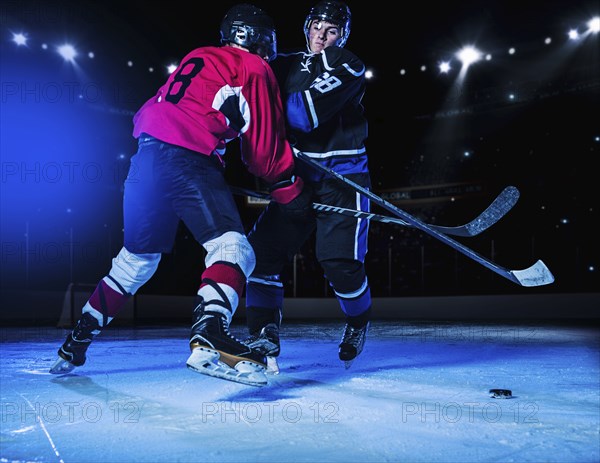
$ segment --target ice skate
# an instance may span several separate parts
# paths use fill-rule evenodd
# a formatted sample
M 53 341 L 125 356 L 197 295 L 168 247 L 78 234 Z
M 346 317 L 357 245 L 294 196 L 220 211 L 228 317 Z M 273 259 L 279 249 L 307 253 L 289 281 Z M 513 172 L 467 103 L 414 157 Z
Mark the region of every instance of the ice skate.
M 71 372 L 77 367 L 82 366 L 86 360 L 86 352 L 90 345 L 95 335 L 100 332 L 98 321 L 89 313 L 84 313 L 78 323 L 58 351 L 58 358 L 48 372 L 52 374 L 66 374 Z
M 346 323 L 340 344 L 339 345 L 339 356 L 340 360 L 344 361 L 345 367 L 347 370 L 351 366 L 354 360 L 362 351 L 364 346 L 369 325 L 368 323 L 362 327 L 357 328 Z
M 266 361 L 264 355 L 254 351 L 248 346 L 235 338 L 229 331 L 228 322 L 225 316 L 219 312 L 204 309 L 204 304 L 200 303 L 194 311 L 194 321 L 190 342 L 190 348 L 192 352 L 186 363 L 188 368 L 203 374 L 244 384 L 256 386 L 263 386 L 267 384 L 266 369 Z
M 259 333 L 252 334 L 243 342 L 255 351 L 271 357 L 277 357 L 280 353 L 280 346 L 279 329 L 275 323 L 270 323 L 262 328 Z
M 280 353 L 279 327 L 274 323 L 270 323 L 262 328 L 260 332 L 249 336 L 244 342 L 247 345 L 253 350 L 266 356 L 267 364 L 267 374 L 279 374 L 279 367 L 276 357 L 278 357 Z

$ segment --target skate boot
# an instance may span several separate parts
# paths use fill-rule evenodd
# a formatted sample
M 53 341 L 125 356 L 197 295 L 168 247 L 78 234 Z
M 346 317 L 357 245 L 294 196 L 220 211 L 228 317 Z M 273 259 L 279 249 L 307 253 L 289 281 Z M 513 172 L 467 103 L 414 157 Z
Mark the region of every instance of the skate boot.
M 279 327 L 274 323 L 270 323 L 261 329 L 260 332 L 252 334 L 243 342 L 256 351 L 265 355 L 275 357 L 279 356 L 280 352 Z
M 58 352 L 59 357 L 51 368 L 49 373 L 56 374 L 64 374 L 69 373 L 76 367 L 82 366 L 86 360 L 86 352 L 95 336 L 100 333 L 100 327 L 97 319 L 91 314 L 86 312 L 82 316 L 73 330 L 68 336 Z
M 257 386 L 263 386 L 267 384 L 267 379 L 265 375 L 266 361 L 263 355 L 253 350 L 245 344 L 235 338 L 229 331 L 229 323 L 226 316 L 220 312 L 205 308 L 220 301 L 210 301 L 206 303 L 200 298 L 199 302 L 194 310 L 193 323 L 190 339 L 190 348 L 192 352 L 186 363 L 188 368 L 204 374 L 245 384 Z
M 363 327 L 356 327 L 346 323 L 340 344 L 339 345 L 339 359 L 344 361 L 346 370 L 350 367 L 356 357 L 362 352 L 365 342 L 367 333 L 369 326 L 369 321 Z
M 258 332 L 251 335 L 243 342 L 254 350 L 266 356 L 267 366 L 267 373 L 272 374 L 279 374 L 279 368 L 276 357 L 278 357 L 280 353 L 280 349 L 279 328 L 276 323 L 269 323 Z

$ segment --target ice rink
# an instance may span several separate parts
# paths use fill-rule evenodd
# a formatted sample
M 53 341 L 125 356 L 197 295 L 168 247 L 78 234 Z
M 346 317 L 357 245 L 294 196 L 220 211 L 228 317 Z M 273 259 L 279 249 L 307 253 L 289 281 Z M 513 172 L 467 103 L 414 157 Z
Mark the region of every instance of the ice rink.
M 188 328 L 112 327 L 101 334 L 88 351 L 88 362 L 70 375 L 58 376 L 47 374 L 67 331 L 54 328 L 2 328 L 1 333 L 1 462 L 400 462 L 600 462 L 600 380 L 599 329 L 584 325 L 439 323 L 375 320 L 363 353 L 347 371 L 337 357 L 337 344 L 341 329 L 340 322 L 290 323 L 282 329 L 281 374 L 269 376 L 269 384 L 261 389 L 201 375 L 186 368 Z M 508 400 L 489 397 L 491 388 L 511 389 L 513 397 Z M 243 338 L 242 326 L 232 325 L 232 332 Z

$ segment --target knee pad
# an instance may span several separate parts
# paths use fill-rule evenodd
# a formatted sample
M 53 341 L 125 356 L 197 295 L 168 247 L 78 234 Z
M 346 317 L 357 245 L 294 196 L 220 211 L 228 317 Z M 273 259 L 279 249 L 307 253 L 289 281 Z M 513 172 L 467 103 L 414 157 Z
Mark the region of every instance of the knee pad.
M 352 294 L 357 292 L 361 292 L 366 284 L 366 275 L 364 266 L 360 261 L 347 259 L 343 260 L 330 259 L 332 260 L 325 260 L 320 262 L 326 277 L 332 286 L 336 293 L 345 294 Z
M 364 266 L 361 262 L 353 260 L 328 260 L 321 263 L 326 276 L 334 290 L 336 296 L 343 312 L 348 316 L 357 316 L 367 311 L 371 306 L 371 295 L 370 290 L 365 272 Z
M 237 232 L 227 232 L 202 244 L 207 252 L 205 263 L 207 269 L 217 262 L 227 262 L 238 266 L 241 270 L 246 278 L 252 273 L 256 264 L 256 259 L 254 251 L 248 240 L 244 235 Z
M 129 252 L 124 246 L 112 261 L 112 267 L 108 276 L 121 286 L 121 289 L 130 294 L 135 294 L 141 286 L 147 282 L 154 274 L 160 263 L 161 253 L 151 254 L 136 254 Z

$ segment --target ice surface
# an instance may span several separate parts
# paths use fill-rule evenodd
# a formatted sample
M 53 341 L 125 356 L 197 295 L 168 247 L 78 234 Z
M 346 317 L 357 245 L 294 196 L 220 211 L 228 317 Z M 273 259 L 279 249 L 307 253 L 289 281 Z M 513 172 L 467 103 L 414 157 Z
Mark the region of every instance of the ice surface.
M 282 332 L 281 374 L 270 377 L 266 387 L 246 386 L 194 373 L 186 368 L 188 328 L 109 328 L 96 339 L 88 352 L 88 363 L 66 376 L 47 374 L 67 331 L 51 328 L 2 328 L 0 385 L 1 407 L 0 462 L 300 462 L 512 462 L 600 462 L 600 361 L 598 328 L 569 326 L 374 321 L 363 353 L 347 371 L 337 357 L 337 346 L 342 327 L 340 323 L 288 324 Z M 487 391 L 493 388 L 512 389 L 513 399 L 492 399 Z M 243 336 L 242 326 L 232 326 L 233 333 Z

